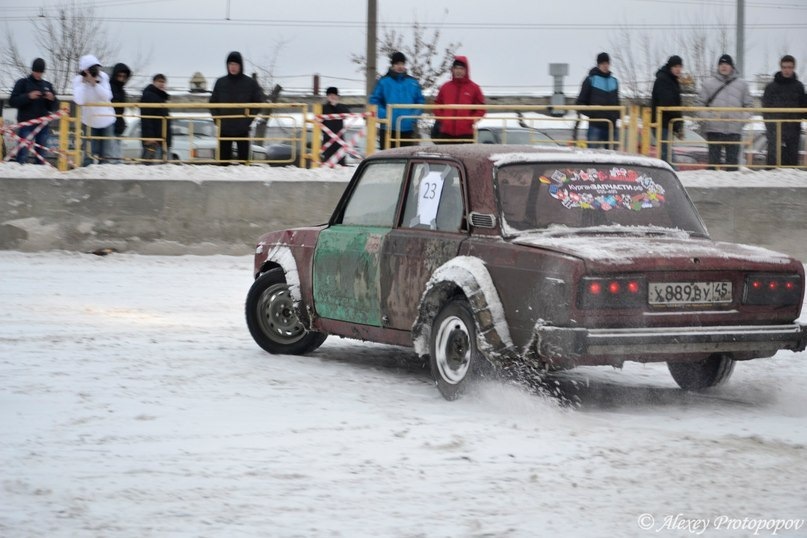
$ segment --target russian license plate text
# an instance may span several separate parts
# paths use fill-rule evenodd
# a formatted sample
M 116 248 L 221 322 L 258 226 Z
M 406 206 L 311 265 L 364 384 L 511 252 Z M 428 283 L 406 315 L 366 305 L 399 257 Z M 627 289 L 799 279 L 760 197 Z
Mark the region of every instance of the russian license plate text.
M 713 304 L 730 303 L 732 299 L 732 283 L 724 281 L 718 282 L 677 282 L 649 283 L 649 295 L 648 300 L 650 305 L 704 304 Z

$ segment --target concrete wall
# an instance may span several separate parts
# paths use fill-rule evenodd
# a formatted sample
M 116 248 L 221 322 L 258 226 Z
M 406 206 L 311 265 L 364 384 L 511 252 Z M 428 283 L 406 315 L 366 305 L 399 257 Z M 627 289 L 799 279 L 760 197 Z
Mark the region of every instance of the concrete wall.
M 698 209 L 713 239 L 758 245 L 788 254 L 807 263 L 807 188 L 795 187 L 718 187 L 708 188 L 688 187 L 687 191 Z
M 172 181 L 0 178 L 0 249 L 30 251 L 61 249 L 86 252 L 104 248 L 149 254 L 250 254 L 256 240 L 264 231 L 326 222 L 346 185 L 341 182 Z M 764 246 L 807 260 L 807 188 L 778 187 L 758 188 L 719 187 L 705 188 L 692 187 L 688 190 L 714 238 Z
M 347 183 L 342 182 L 325 182 L 187 181 L 36 179 L 0 179 L 0 249 L 27 251 L 60 249 L 89 252 L 102 248 L 150 254 L 248 254 L 253 252 L 256 240 L 264 231 L 326 222 Z

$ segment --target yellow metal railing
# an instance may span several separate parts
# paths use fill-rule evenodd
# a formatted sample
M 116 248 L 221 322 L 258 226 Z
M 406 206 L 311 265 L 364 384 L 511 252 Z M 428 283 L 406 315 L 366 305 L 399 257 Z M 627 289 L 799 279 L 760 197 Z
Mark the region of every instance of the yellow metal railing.
M 81 153 L 93 159 L 101 158 L 91 154 L 91 141 L 96 140 L 118 140 L 126 144 L 122 161 L 143 163 L 172 162 L 203 164 L 221 163 L 220 144 L 247 141 L 251 144 L 249 159 L 245 161 L 232 158 L 229 162 L 246 164 L 257 163 L 280 165 L 304 165 L 306 157 L 307 132 L 306 121 L 308 104 L 300 103 L 251 103 L 247 104 L 225 103 L 114 103 L 114 107 L 126 109 L 123 116 L 130 120 L 155 119 L 161 122 L 162 135 L 159 139 L 143 138 L 137 129 L 125 132 L 123 136 L 91 136 L 80 127 L 81 107 L 77 107 L 71 130 L 75 141 L 76 163 L 80 162 L 77 155 Z M 221 136 L 221 120 L 247 118 L 251 120 L 252 126 L 247 136 Z M 173 135 L 187 135 L 187 141 L 180 153 L 175 149 L 170 152 L 166 144 L 169 122 L 181 122 L 188 126 L 184 131 Z M 162 145 L 164 158 L 150 159 L 137 155 L 140 145 L 150 141 L 155 141 Z M 278 159 L 266 158 L 267 147 L 273 144 L 282 147 L 285 152 Z M 154 112 L 162 109 L 176 112 L 167 117 Z M 68 141 L 60 139 L 60 151 L 68 150 Z M 99 106 L 110 107 L 109 103 L 92 103 L 84 106 Z M 211 109 L 229 112 L 224 114 L 211 115 Z M 201 137 L 202 131 L 207 135 L 207 141 Z M 205 127 L 205 123 L 211 124 L 209 129 Z
M 624 106 L 524 105 L 441 105 L 427 105 L 393 104 L 387 106 L 386 119 L 376 121 L 384 126 L 385 139 L 378 144 L 383 148 L 398 147 L 404 144 L 430 142 L 429 138 L 417 136 L 413 139 L 404 139 L 396 135 L 400 130 L 403 121 L 408 119 L 434 121 L 464 119 L 470 119 L 475 121 L 506 120 L 515 121 L 520 125 L 535 129 L 568 132 L 568 136 L 554 139 L 557 143 L 588 147 L 584 130 L 589 123 L 597 123 L 606 126 L 608 131 L 608 139 L 597 144 L 623 150 L 636 149 L 635 137 L 628 134 L 629 120 L 629 107 Z M 606 119 L 590 119 L 586 117 L 568 118 L 568 112 L 576 112 L 584 116 L 592 111 L 617 113 L 619 120 L 617 125 Z M 442 109 L 455 110 L 485 110 L 485 116 L 481 118 L 476 116 L 435 116 L 433 111 Z M 396 114 L 395 110 L 403 110 L 415 108 L 424 111 L 419 114 Z M 476 129 L 473 138 L 457 141 L 477 142 L 479 137 Z M 396 124 L 390 128 L 390 118 L 395 117 Z M 558 112 L 566 113 L 561 117 L 553 116 Z
M 652 133 L 661 146 L 662 142 L 669 147 L 668 155 L 659 155 L 669 161 L 676 148 L 692 148 L 700 146 L 706 148 L 706 158 L 703 162 L 689 163 L 678 168 L 693 168 L 736 169 L 740 167 L 755 168 L 767 168 L 771 166 L 796 168 L 807 166 L 807 158 L 803 149 L 803 144 L 798 148 L 797 159 L 794 164 L 782 164 L 782 128 L 786 125 L 800 125 L 807 113 L 804 109 L 780 108 L 708 107 L 659 107 L 655 118 L 648 122 L 650 115 L 646 108 L 642 131 L 642 153 L 648 155 L 655 153 L 649 145 Z M 738 146 L 739 158 L 738 164 L 722 164 L 708 161 L 708 148 L 715 145 Z M 739 140 L 709 140 L 705 122 L 716 124 L 720 131 L 728 130 L 737 131 L 739 135 Z M 683 130 L 688 134 L 694 132 L 700 134 L 701 140 L 678 140 L 674 135 L 674 127 L 680 123 L 684 124 Z M 775 146 L 776 154 L 773 164 L 767 164 L 768 129 L 769 125 L 776 140 Z M 667 136 L 663 137 L 662 115 L 666 112 L 679 112 L 682 116 L 667 126 Z M 770 114 L 789 114 L 797 117 L 779 118 L 769 118 Z
M 806 109 L 767 108 L 659 107 L 654 118 L 649 107 L 627 106 L 614 107 L 527 105 L 402 105 L 388 105 L 386 118 L 398 116 L 393 127 L 388 119 L 378 119 L 375 106 L 367 107 L 356 124 L 364 133 L 364 155 L 370 155 L 379 147 L 383 149 L 410 143 L 428 144 L 441 142 L 430 138 L 426 132 L 435 121 L 472 120 L 476 126 L 472 136 L 457 142 L 487 142 L 480 139 L 480 132 L 498 129 L 504 133 L 495 143 L 514 143 L 507 129 L 522 130 L 520 144 L 524 141 L 523 132 L 532 133 L 525 141 L 530 144 L 550 143 L 587 148 L 586 128 L 590 122 L 607 126 L 608 137 L 604 143 L 617 150 L 664 158 L 680 169 L 706 168 L 769 167 L 766 157 L 768 135 L 775 137 L 773 166 L 807 167 L 802 144 L 796 164 L 782 164 L 782 135 L 785 125 L 800 124 Z M 58 166 L 61 171 L 81 164 L 85 157 L 94 157 L 89 150 L 92 140 L 119 140 L 127 148 L 122 159 L 124 163 L 165 162 L 208 164 L 221 163 L 220 144 L 248 140 L 253 150 L 246 161 L 230 161 L 252 164 L 319 166 L 322 143 L 321 123 L 317 119 L 322 106 L 297 103 L 228 104 L 224 103 L 114 103 L 125 110 L 123 116 L 132 124 L 143 119 L 158 119 L 162 124 L 162 136 L 156 141 L 162 145 L 164 158 L 150 160 L 141 156 L 142 144 L 146 139 L 132 129 L 117 137 L 94 137 L 85 133 L 80 121 L 82 106 L 58 119 L 52 127 L 58 130 Z M 720 124 L 741 124 L 734 130 L 743 132 L 739 140 L 714 142 L 704 139 L 703 124 L 708 121 Z M 709 146 L 717 143 L 738 146 L 741 159 L 737 165 L 717 165 L 709 162 Z M 229 118 L 249 118 L 253 125 L 247 136 L 220 136 L 221 121 Z M 165 142 L 170 121 L 183 126 L 185 137 L 183 151 L 168 148 Z M 416 120 L 420 127 L 413 141 L 397 135 L 404 119 Z M 593 111 L 608 111 L 618 114 L 619 121 L 586 118 Z M 680 111 L 681 117 L 669 125 L 665 136 L 661 114 Z M 469 111 L 459 116 L 438 116 L 436 110 Z M 674 126 L 684 123 L 685 139 L 674 137 Z M 419 114 L 399 114 L 397 110 L 418 108 Z M 770 118 L 771 114 L 788 114 L 802 117 Z M 483 117 L 471 114 L 470 110 L 484 110 Z M 218 109 L 227 113 L 213 116 L 210 109 Z M 156 112 L 169 109 L 170 117 Z M 109 103 L 84 105 L 109 107 Z M 661 146 L 666 147 L 667 155 L 661 155 Z M 385 133 L 383 139 L 377 142 L 379 132 Z M 69 110 L 69 103 L 62 103 L 63 110 Z

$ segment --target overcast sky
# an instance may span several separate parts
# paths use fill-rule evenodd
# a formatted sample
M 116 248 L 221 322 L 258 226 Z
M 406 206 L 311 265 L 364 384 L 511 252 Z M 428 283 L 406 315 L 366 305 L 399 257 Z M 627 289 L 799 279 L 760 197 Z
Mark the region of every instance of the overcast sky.
M 133 80 L 133 91 L 142 88 L 147 77 L 160 71 L 168 76 L 170 88 L 185 88 L 192 73 L 202 71 L 211 87 L 214 78 L 224 75 L 227 52 L 237 49 L 244 54 L 248 74 L 257 65 L 268 67 L 276 53 L 275 81 L 290 89 L 310 88 L 313 73 L 321 74 L 322 86 L 335 85 L 345 90 L 364 91 L 364 77 L 350 61 L 351 53 L 365 53 L 367 0 L 95 0 L 96 16 L 107 21 L 110 37 L 120 41 L 120 56 L 100 59 L 109 66 L 119 61 L 132 64 L 144 78 Z M 529 91 L 549 95 L 552 83 L 547 69 L 550 62 L 569 63 L 566 92 L 574 92 L 600 51 L 612 51 L 612 44 L 621 32 L 649 32 L 658 38 L 660 62 L 680 50 L 664 50 L 663 43 L 673 43 L 672 37 L 698 24 L 730 24 L 732 43 L 737 0 L 443 0 L 378 0 L 379 37 L 387 26 L 409 35 L 413 20 L 442 30 L 441 43 L 461 42 L 458 52 L 469 56 L 472 77 L 490 93 Z M 797 73 L 807 59 L 807 0 L 746 0 L 746 75 L 776 72 L 779 55 L 786 51 L 798 57 Z M 35 47 L 23 40 L 32 27 L 26 20 L 62 0 L 0 0 L 0 20 L 32 60 L 37 54 Z M 612 69 L 619 78 L 620 64 L 614 60 Z M 387 58 L 379 58 L 379 69 L 387 66 Z

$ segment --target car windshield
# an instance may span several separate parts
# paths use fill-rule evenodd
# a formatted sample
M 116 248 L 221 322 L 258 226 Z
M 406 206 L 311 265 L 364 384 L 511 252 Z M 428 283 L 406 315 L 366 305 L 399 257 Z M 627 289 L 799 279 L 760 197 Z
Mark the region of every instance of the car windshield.
M 560 227 L 576 233 L 587 232 L 596 227 L 600 234 L 611 225 L 616 232 L 625 231 L 624 226 L 651 228 L 663 233 L 665 229 L 682 230 L 694 235 L 706 236 L 706 231 L 694 207 L 674 174 L 666 169 L 629 165 L 550 163 L 516 163 L 503 166 L 496 171 L 497 191 L 506 235 Z

